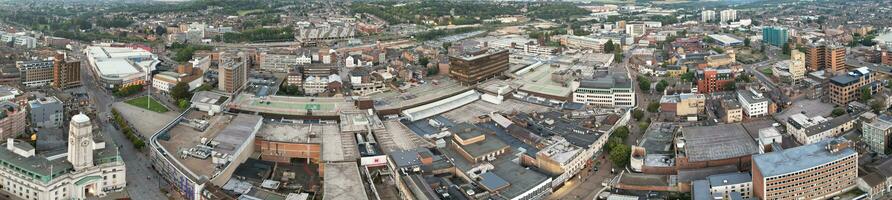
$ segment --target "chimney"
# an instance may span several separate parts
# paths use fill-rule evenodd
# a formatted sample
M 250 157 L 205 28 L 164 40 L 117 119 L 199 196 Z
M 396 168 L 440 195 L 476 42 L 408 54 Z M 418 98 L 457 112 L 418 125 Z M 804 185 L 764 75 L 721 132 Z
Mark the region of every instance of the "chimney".
M 7 150 L 13 151 L 14 147 L 14 139 L 12 138 L 8 138 L 7 141 Z

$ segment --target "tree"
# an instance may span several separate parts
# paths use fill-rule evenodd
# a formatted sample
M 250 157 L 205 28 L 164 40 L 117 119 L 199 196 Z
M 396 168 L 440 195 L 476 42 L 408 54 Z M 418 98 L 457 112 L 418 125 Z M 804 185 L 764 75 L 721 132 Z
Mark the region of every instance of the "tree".
M 610 150 L 610 159 L 613 163 L 613 166 L 618 167 L 624 167 L 628 164 L 631 152 L 631 150 L 629 146 L 625 144 L 615 144 Z
M 884 110 L 886 109 L 885 103 L 884 103 L 882 99 L 878 98 L 876 98 L 872 100 L 870 104 L 871 109 L 876 113 L 880 113 Z
M 693 82 L 695 77 L 694 76 L 694 72 L 693 72 L 690 71 L 685 73 L 680 76 L 680 79 L 685 82 Z
M 423 67 L 427 67 L 427 65 L 428 65 L 430 61 L 429 62 L 429 58 L 425 57 L 421 57 L 418 62 L 418 65 Z
M 872 93 L 869 87 L 863 87 L 861 90 L 860 99 L 862 102 L 866 102 L 871 99 L 872 95 Z
M 614 56 L 614 62 L 620 63 L 618 62 L 623 62 L 623 57 L 625 56 L 621 53 L 615 53 Z
M 185 99 L 180 99 L 178 102 L 178 107 L 182 109 L 186 109 L 190 107 L 191 102 Z
M 450 42 L 446 42 L 442 43 L 442 45 L 443 49 L 448 51 L 449 47 L 453 46 L 452 45 L 452 43 Z
M 838 107 L 834 109 L 833 109 L 831 113 L 831 116 L 835 117 L 840 116 L 846 114 L 846 113 L 845 109 L 841 108 L 842 107 Z
M 138 93 L 143 90 L 143 85 L 142 85 L 136 84 L 138 85 L 131 85 L 126 87 L 118 88 L 113 94 L 118 97 L 123 97 L 133 95 Z
M 730 82 L 730 83 L 725 84 L 723 89 L 726 91 L 731 91 L 736 90 L 736 84 L 734 82 Z
M 181 100 L 186 99 L 190 97 L 189 87 L 188 83 L 182 81 L 180 82 L 179 82 L 174 86 L 170 89 L 170 95 L 173 99 L 178 101 Z
M 749 76 L 745 74 L 741 74 L 736 77 L 736 81 L 738 82 L 742 82 L 749 83 L 751 82 L 751 80 Z
M 655 88 L 657 92 L 663 92 L 666 88 L 668 86 L 668 82 L 665 80 L 660 80 L 662 81 L 658 82 Z
M 614 131 L 612 136 L 614 136 L 622 139 L 625 140 L 628 136 L 630 132 L 627 126 L 621 126 L 623 127 L 619 127 L 615 130 Z
M 660 107 L 660 103 L 653 101 L 648 104 L 647 109 L 648 112 L 654 113 L 658 112 Z
M 160 25 L 159 25 L 155 27 L 154 32 L 156 35 L 160 36 L 165 34 L 166 32 L 166 28 Z
M 636 121 L 640 121 L 644 116 L 645 112 L 639 109 L 636 109 L 632 111 L 632 115 L 634 119 L 635 118 Z
M 638 76 L 638 78 L 639 88 L 643 91 L 649 91 L 651 88 L 651 83 L 649 79 L 645 77 L 641 76 Z
M 745 38 L 744 43 L 744 44 L 746 47 L 750 47 L 751 41 L 749 38 Z
M 603 51 L 606 52 L 613 52 L 615 47 L 613 42 L 612 40 L 608 40 L 604 45 L 604 47 Z

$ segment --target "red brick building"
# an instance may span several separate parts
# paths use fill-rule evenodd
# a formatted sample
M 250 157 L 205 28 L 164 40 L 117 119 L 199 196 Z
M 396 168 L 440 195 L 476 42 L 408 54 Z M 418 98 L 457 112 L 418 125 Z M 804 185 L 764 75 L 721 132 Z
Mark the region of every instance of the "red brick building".
M 734 72 L 730 69 L 723 69 L 707 68 L 702 70 L 698 70 L 696 74 L 697 84 L 698 93 L 706 94 L 718 91 L 726 90 L 728 84 L 734 84 Z

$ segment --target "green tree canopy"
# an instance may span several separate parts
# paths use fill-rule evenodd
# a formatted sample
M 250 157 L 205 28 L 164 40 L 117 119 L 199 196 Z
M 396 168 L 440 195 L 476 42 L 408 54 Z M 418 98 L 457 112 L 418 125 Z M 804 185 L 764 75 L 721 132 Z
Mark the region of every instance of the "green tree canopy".
M 181 81 L 174 85 L 170 90 L 170 95 L 173 99 L 178 101 L 181 100 L 186 100 L 190 98 L 191 96 L 189 89 L 189 86 L 187 82 Z

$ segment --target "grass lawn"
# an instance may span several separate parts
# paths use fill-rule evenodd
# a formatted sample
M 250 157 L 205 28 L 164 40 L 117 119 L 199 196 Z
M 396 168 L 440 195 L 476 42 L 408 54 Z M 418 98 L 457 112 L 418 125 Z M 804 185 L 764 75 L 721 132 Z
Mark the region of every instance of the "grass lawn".
M 138 98 L 137 98 L 126 101 L 126 103 L 132 105 L 148 110 L 160 113 L 168 112 L 169 110 L 160 103 L 153 99 L 148 98 L 144 97 L 140 97 Z M 149 104 L 151 105 L 149 109 Z
M 266 10 L 262 9 L 255 9 L 251 10 L 241 10 L 237 11 L 237 14 L 240 16 L 245 16 L 251 14 L 264 12 Z
M 773 75 L 773 71 L 770 68 L 771 67 L 766 68 L 763 68 L 759 71 L 766 75 L 771 76 Z

